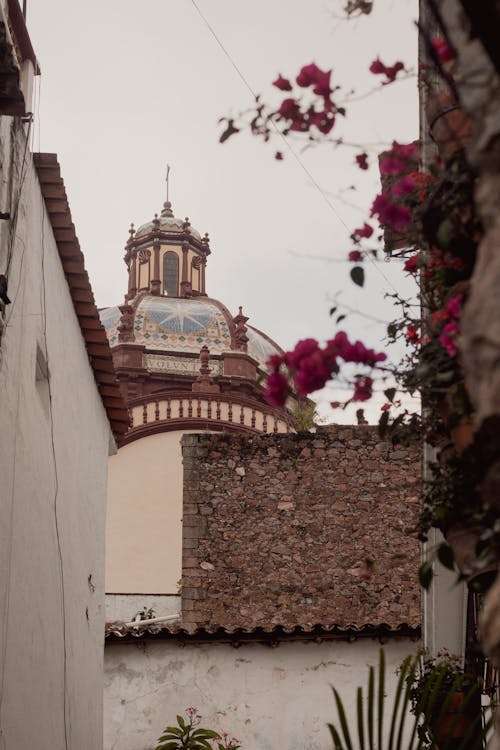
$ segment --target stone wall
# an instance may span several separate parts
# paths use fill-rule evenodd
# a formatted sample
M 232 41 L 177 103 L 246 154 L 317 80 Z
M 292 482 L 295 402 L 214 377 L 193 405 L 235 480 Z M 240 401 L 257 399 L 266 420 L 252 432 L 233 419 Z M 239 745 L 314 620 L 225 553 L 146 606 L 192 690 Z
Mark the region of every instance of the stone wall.
M 420 486 L 420 451 L 398 447 L 380 441 L 376 428 L 335 426 L 308 433 L 252 437 L 227 435 L 188 435 L 183 440 L 184 483 L 182 612 L 184 626 L 263 627 L 323 624 L 359 628 L 367 624 L 397 626 L 404 623 L 417 627 L 420 623 L 420 594 L 416 576 L 419 559 L 419 544 L 408 532 L 418 510 Z

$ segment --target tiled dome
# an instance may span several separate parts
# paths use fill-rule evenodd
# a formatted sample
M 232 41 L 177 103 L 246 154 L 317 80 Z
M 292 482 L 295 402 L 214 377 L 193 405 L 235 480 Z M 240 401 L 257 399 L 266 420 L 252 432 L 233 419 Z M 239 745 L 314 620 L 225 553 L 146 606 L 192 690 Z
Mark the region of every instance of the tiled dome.
M 231 314 L 221 303 L 206 297 L 192 298 L 170 298 L 161 296 L 145 295 L 139 302 L 135 311 L 133 328 L 134 336 L 134 343 L 144 345 L 148 350 L 198 354 L 205 344 L 213 355 L 231 351 Z M 262 369 L 270 356 L 281 352 L 279 347 L 258 330 L 248 326 L 248 354 L 257 361 Z M 118 328 L 121 313 L 118 307 L 111 307 L 100 311 L 101 319 L 112 347 L 118 344 Z

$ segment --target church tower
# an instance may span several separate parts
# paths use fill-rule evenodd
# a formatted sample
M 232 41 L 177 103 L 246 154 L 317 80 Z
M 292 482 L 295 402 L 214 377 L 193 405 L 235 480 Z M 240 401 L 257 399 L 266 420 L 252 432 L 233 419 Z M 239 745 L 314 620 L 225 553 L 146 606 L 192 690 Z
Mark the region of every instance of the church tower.
M 108 505 L 106 587 L 110 602 L 120 600 L 121 606 L 108 612 L 111 618 L 122 619 L 133 616 L 137 601 L 143 606 L 154 600 L 156 614 L 162 614 L 163 602 L 176 595 L 181 574 L 182 538 L 182 478 L 181 437 L 188 432 L 288 433 L 294 429 L 290 410 L 270 407 L 263 397 L 260 384 L 270 355 L 283 353 L 277 344 L 250 324 L 241 307 L 234 316 L 222 303 L 208 296 L 206 289 L 206 265 L 211 252 L 207 233 L 202 237 L 187 219 L 176 218 L 168 200 L 159 215 L 136 229 L 131 225 L 124 258 L 128 271 L 128 287 L 123 304 L 100 311 L 112 350 L 113 361 L 130 414 L 130 427 L 120 443 L 118 453 L 110 459 Z

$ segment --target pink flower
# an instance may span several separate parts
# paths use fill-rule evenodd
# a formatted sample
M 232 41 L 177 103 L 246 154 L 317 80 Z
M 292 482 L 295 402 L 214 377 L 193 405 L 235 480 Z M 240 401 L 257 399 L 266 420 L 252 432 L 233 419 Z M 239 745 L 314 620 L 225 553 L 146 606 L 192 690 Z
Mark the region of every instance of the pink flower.
M 318 76 L 321 76 L 323 73 L 314 62 L 310 64 L 302 67 L 296 79 L 297 84 L 301 87 L 307 87 L 315 83 L 316 83 Z
M 405 333 L 405 337 L 410 343 L 414 343 L 416 344 L 420 342 L 419 330 L 417 326 L 412 325 L 408 325 Z
M 283 91 L 291 91 L 292 89 L 292 85 L 289 80 L 285 78 L 280 74 L 276 80 L 273 83 L 274 86 Z
M 291 392 L 287 377 L 279 372 L 273 372 L 267 376 L 266 387 L 264 390 L 264 395 L 266 399 L 271 405 L 281 407 L 284 405 L 288 396 Z
M 300 340 L 296 345 L 293 351 L 287 352 L 286 359 L 291 369 L 296 370 L 299 368 L 301 360 L 306 357 L 319 350 L 319 343 L 314 339 L 310 338 L 308 339 Z
M 373 381 L 371 377 L 367 376 L 357 376 L 357 377 L 354 383 L 354 391 L 352 399 L 354 401 L 365 401 L 370 399 L 372 395 L 373 385 Z
M 412 177 L 408 176 L 404 176 L 393 185 L 390 192 L 394 195 L 398 196 L 402 196 L 411 193 L 415 190 L 416 186 L 415 182 Z
M 447 351 L 450 357 L 454 357 L 457 353 L 457 350 L 455 340 L 457 335 L 459 331 L 459 327 L 457 322 L 450 322 L 445 325 L 441 334 L 439 337 L 439 341 Z
M 299 104 L 292 98 L 288 98 L 283 100 L 278 110 L 278 112 L 283 118 L 288 119 L 294 119 L 301 115 Z
M 327 111 L 317 112 L 313 109 L 307 116 L 307 127 L 315 126 L 324 134 L 328 134 L 332 128 L 335 122 L 335 118 L 332 112 Z
M 327 98 L 332 92 L 330 84 L 330 80 L 332 71 L 331 70 L 327 71 L 319 71 L 316 77 L 315 84 L 313 91 L 316 95 L 321 96 Z
M 364 152 L 357 155 L 356 154 L 355 160 L 359 168 L 363 170 L 367 170 L 369 165 L 368 164 L 368 153 Z
M 442 39 L 438 38 L 434 38 L 431 43 L 435 53 L 438 59 L 441 63 L 445 63 L 455 58 L 456 54 L 454 50 L 449 43 Z
M 387 226 L 391 229 L 399 232 L 403 231 L 411 224 L 412 216 L 410 210 L 405 206 L 400 206 L 388 200 L 387 196 L 382 193 L 376 197 L 372 205 L 371 212 L 371 216 L 377 215 L 380 223 Z
M 386 403 L 382 405 L 381 408 L 382 411 L 387 411 L 389 410 L 391 406 L 390 403 Z
M 294 377 L 299 396 L 304 396 L 323 387 L 327 381 L 331 378 L 334 361 L 329 357 L 325 351 L 319 350 L 309 356 L 301 360 L 300 367 L 296 372 Z
M 418 261 L 419 255 L 413 255 L 406 260 L 404 264 L 404 270 L 409 273 L 413 274 L 417 272 L 418 268 Z
M 377 75 L 386 75 L 387 80 L 382 83 L 385 85 L 392 82 L 396 79 L 397 75 L 400 71 L 405 70 L 404 65 L 401 61 L 397 61 L 394 65 L 390 66 L 386 66 L 381 62 L 380 58 L 376 58 L 371 64 L 369 68 L 370 72 Z
M 454 297 L 446 303 L 445 309 L 449 314 L 452 318 L 458 319 L 460 316 L 460 312 L 462 301 L 462 294 L 460 293 Z
M 358 250 L 353 250 L 349 252 L 348 256 L 348 260 L 352 262 L 357 262 L 361 261 L 363 256 L 361 252 Z
M 360 238 L 368 238 L 372 236 L 373 232 L 374 231 L 372 227 L 365 222 L 363 225 L 363 227 L 355 229 L 353 234 Z
M 380 170 L 381 174 L 399 175 L 405 168 L 405 163 L 400 159 L 393 156 L 389 156 L 380 161 Z

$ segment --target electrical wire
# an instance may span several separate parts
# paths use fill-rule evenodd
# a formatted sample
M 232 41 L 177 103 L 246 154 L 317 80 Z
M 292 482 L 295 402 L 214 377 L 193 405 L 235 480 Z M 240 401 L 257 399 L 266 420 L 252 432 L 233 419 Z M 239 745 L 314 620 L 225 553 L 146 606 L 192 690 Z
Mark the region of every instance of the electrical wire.
M 324 201 L 345 229 L 351 234 L 351 230 L 335 207 L 328 195 L 320 185 L 309 169 L 302 160 L 285 135 L 279 129 L 273 120 L 272 125 L 275 131 L 302 170 L 307 176 L 314 187 L 319 193 Z M 191 0 L 192 4 L 235 71 L 245 86 L 256 100 L 257 95 L 240 69 L 220 39 L 215 30 L 201 10 L 196 0 Z M 372 257 L 369 254 L 367 257 L 388 285 L 397 293 L 396 288 Z

